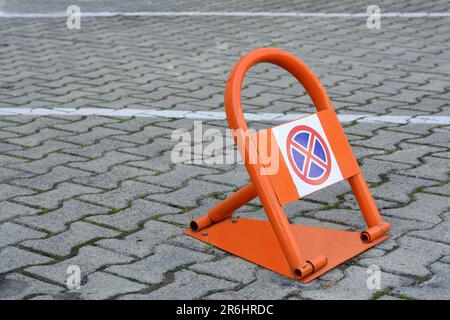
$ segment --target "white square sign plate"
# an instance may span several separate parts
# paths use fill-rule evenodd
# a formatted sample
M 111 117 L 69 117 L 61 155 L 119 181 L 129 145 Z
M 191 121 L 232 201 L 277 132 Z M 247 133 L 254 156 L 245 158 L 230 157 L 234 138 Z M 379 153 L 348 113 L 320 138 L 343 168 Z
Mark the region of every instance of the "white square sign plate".
M 318 116 L 314 114 L 276 127 L 272 128 L 272 133 L 275 137 L 284 160 L 298 192 L 299 196 L 303 197 L 316 191 L 343 180 L 343 177 L 321 124 Z

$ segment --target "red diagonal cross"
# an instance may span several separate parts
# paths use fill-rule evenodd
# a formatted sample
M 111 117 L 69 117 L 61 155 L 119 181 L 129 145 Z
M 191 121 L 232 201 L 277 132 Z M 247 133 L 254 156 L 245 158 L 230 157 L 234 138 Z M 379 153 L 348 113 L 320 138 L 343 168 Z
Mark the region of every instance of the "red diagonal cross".
M 321 167 L 326 171 L 327 167 L 327 164 L 322 160 L 312 153 L 312 152 L 314 145 L 315 135 L 313 132 L 309 132 L 308 148 L 304 147 L 293 139 L 290 142 L 291 147 L 295 148 L 298 152 L 302 153 L 305 157 L 305 169 L 303 173 L 303 175 L 307 177 L 310 169 L 310 164 L 311 160 Z
M 293 170 L 300 179 L 309 184 L 318 186 L 325 182 L 328 178 L 331 172 L 331 156 L 326 143 L 319 133 L 309 126 L 304 125 L 300 125 L 293 128 L 288 135 L 286 141 L 286 149 L 288 152 L 288 160 Z M 320 176 L 322 177 L 313 179 L 308 178 L 308 175 L 311 170 L 311 161 L 326 171 Z M 301 168 L 298 167 L 298 163 L 294 160 L 291 147 L 293 148 L 305 157 L 304 164 L 305 168 L 304 172 L 301 172 Z M 314 142 L 320 143 L 324 150 L 327 162 L 325 162 L 314 154 L 313 153 Z M 304 147 L 296 141 L 294 140 L 294 136 L 303 132 L 307 133 L 310 135 L 308 139 L 308 145 Z

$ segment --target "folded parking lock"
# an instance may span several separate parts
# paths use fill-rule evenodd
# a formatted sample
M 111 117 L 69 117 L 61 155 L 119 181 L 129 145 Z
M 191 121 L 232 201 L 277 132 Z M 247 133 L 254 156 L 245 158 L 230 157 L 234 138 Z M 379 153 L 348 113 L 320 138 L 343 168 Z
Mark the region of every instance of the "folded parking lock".
M 390 224 L 382 219 L 325 90 L 318 79 L 304 63 L 287 52 L 272 48 L 255 49 L 239 60 L 228 77 L 225 93 L 225 105 L 228 122 L 252 182 L 213 207 L 206 215 L 192 221 L 186 234 L 283 275 L 307 283 L 349 259 L 387 239 L 386 232 L 390 230 Z M 246 135 L 249 131 L 242 112 L 241 97 L 242 84 L 246 73 L 252 66 L 259 63 L 272 63 L 290 72 L 303 86 L 311 98 L 318 112 L 278 126 Z M 348 180 L 368 227 L 365 231 L 355 232 L 300 225 L 290 224 L 283 210 L 282 206 L 344 179 Z M 235 211 L 256 197 L 260 199 L 269 221 L 263 221 L 231 217 Z M 272 145 L 269 156 L 267 150 L 267 145 Z

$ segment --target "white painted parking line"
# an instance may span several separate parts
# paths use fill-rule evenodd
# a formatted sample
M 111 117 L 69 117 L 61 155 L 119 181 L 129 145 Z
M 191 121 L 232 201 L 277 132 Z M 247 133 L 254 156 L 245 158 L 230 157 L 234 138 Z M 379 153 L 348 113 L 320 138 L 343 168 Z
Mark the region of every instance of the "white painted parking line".
M 225 120 L 226 116 L 225 112 L 202 111 L 174 110 L 138 109 L 118 109 L 96 108 L 81 108 L 77 109 L 73 108 L 0 108 L 0 116 L 15 116 L 19 115 L 38 116 L 67 115 L 65 116 L 96 116 L 123 117 L 154 117 L 178 119 L 215 120 Z M 338 114 L 339 120 L 343 123 L 355 122 L 364 123 L 384 123 L 405 124 L 409 123 L 418 124 L 450 125 L 450 116 L 435 116 L 431 115 L 417 116 L 400 115 L 390 116 L 362 114 Z M 249 121 L 284 122 L 298 118 L 305 115 L 305 114 L 262 113 L 244 113 L 245 118 Z
M 81 17 L 111 17 L 120 16 L 137 17 L 141 16 L 148 17 L 230 17 L 291 17 L 296 18 L 307 17 L 352 18 L 364 18 L 369 16 L 367 12 L 356 13 L 336 12 L 332 13 L 318 12 L 267 12 L 221 11 L 179 11 L 157 12 L 148 11 L 126 12 L 84 12 L 81 10 Z M 391 18 L 422 18 L 445 17 L 450 17 L 450 12 L 382 12 L 380 17 Z M 4 12 L 0 11 L 0 18 L 55 18 L 68 17 L 69 15 L 65 12 L 35 13 L 24 13 Z

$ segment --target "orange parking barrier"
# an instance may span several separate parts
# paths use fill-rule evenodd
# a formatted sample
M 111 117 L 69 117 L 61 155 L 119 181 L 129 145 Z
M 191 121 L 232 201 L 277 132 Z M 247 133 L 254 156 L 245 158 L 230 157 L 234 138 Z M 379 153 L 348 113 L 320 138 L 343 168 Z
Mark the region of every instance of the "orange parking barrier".
M 212 208 L 206 215 L 192 221 L 186 234 L 291 278 L 307 283 L 349 259 L 387 239 L 386 233 L 391 229 L 390 224 L 382 219 L 325 90 L 318 79 L 306 65 L 294 56 L 282 50 L 271 48 L 255 49 L 239 60 L 228 77 L 225 93 L 225 105 L 228 122 L 235 135 L 235 140 L 241 153 L 252 182 Z M 260 131 L 246 139 L 239 136 L 248 132 L 248 128 L 242 112 L 241 95 L 242 84 L 246 73 L 253 65 L 264 62 L 278 65 L 291 73 L 303 86 L 311 98 L 318 112 L 278 126 Z M 300 225 L 290 224 L 281 206 L 343 180 L 348 180 L 369 229 L 361 233 Z M 231 218 L 233 213 L 255 197 L 259 197 L 269 221 L 260 221 L 242 218 Z M 276 146 L 270 150 L 272 160 L 278 159 L 277 163 L 264 162 L 261 146 L 265 143 Z M 275 163 L 277 170 L 272 170 Z

